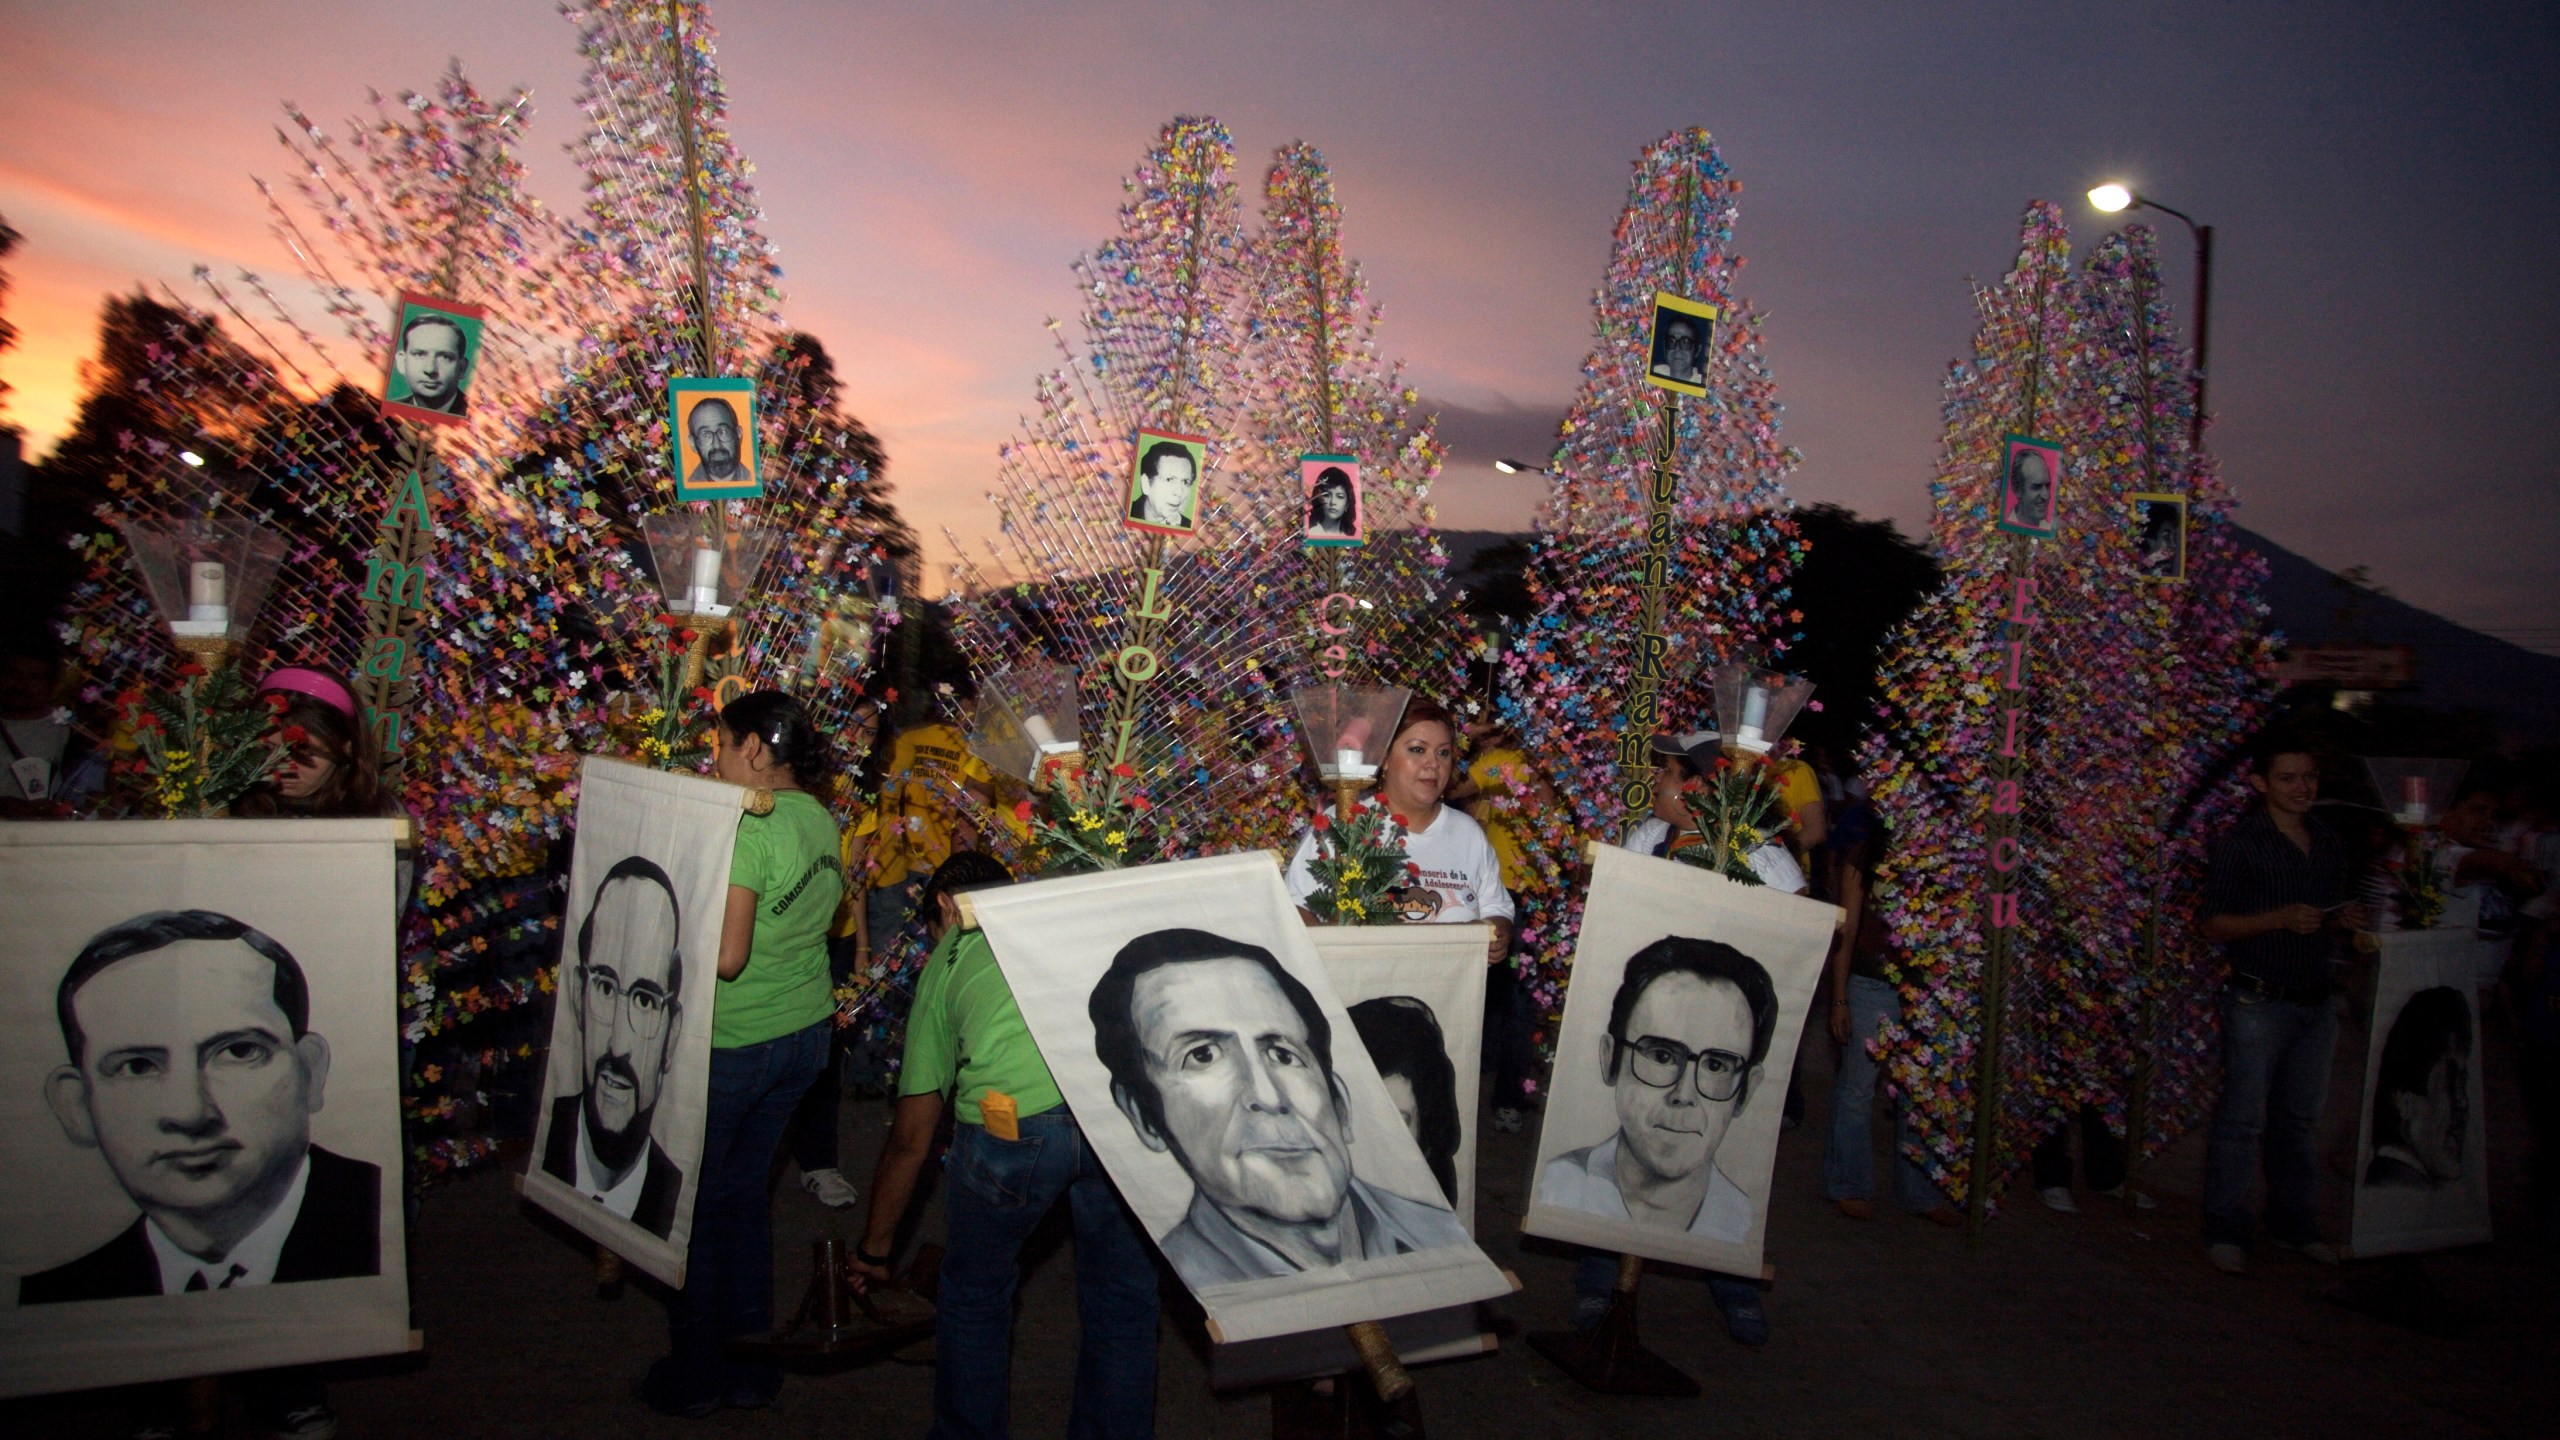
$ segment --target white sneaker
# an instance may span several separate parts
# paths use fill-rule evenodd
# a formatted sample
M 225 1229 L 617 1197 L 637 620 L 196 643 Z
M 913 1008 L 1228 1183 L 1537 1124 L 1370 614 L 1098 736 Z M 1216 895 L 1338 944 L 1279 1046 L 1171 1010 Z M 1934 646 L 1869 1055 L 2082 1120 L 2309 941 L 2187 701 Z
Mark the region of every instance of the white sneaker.
M 2062 1214 L 2078 1214 L 2081 1210 L 2068 1186 L 2054 1186 L 2040 1189 L 2038 1193 L 2044 1204 L 2050 1209 Z
M 839 1169 L 832 1167 L 804 1173 L 801 1178 L 801 1187 L 829 1208 L 846 1209 L 856 1205 L 858 1197 L 856 1187 L 844 1178 Z

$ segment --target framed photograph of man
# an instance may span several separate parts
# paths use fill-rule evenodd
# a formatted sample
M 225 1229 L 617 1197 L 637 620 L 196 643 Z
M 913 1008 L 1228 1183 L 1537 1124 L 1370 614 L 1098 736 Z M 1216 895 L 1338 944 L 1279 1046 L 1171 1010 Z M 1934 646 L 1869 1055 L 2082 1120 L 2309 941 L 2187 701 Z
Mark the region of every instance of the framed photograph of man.
M 2165 582 L 2179 582 L 2185 579 L 2187 500 L 2186 496 L 2160 493 L 2140 493 L 2130 496 L 2135 528 L 2137 569 L 2144 579 Z
M 2053 538 L 2057 528 L 2059 486 L 2063 473 L 2063 457 L 2060 443 L 2012 433 L 2005 436 L 1997 497 L 1996 527 L 2002 531 L 2042 538 Z
M 1839 911 L 1834 906 L 1613 847 L 1596 848 L 1533 1176 L 1525 1233 L 1739 1275 L 1759 1275 L 1772 1169 L 1787 1078 Z
M 459 425 L 467 423 L 469 391 L 481 352 L 485 314 L 483 307 L 405 292 L 398 295 L 391 356 L 387 365 L 382 407 L 387 416 L 430 424 Z
M 1473 1244 L 1338 996 L 1268 852 L 1251 852 L 1025 884 L 973 894 L 972 903 L 1035 1040 L 1082 1130 L 1149 1234 L 1209 1316 L 1217 1340 L 1237 1342 L 1457 1306 L 1509 1292 L 1508 1282 Z
M 0 824 L 0 1110 L 0 1396 L 54 1392 L 400 1352 L 410 1345 L 402 1208 L 394 849 L 406 827 L 392 820 L 215 820 Z
M 2491 1214 L 2485 1150 L 2481 1016 L 2476 989 L 2478 938 L 2470 928 L 2379 933 L 2350 1211 L 2349 1246 L 2358 1258 L 2486 1243 L 2491 1237 Z
M 1302 488 L 1305 498 L 1303 538 L 1306 549 L 1357 547 L 1365 540 L 1361 466 L 1355 456 L 1310 453 L 1300 458 Z
M 1136 433 L 1124 528 L 1171 535 L 1196 534 L 1201 487 L 1205 479 L 1208 441 L 1203 437 L 1141 429 Z
M 1715 304 L 1656 291 L 1648 340 L 1646 382 L 1656 387 L 1694 396 L 1706 394 L 1706 369 L 1710 360 L 1714 324 L 1721 313 Z
M 680 377 L 669 380 L 672 446 L 671 465 L 679 501 L 751 500 L 764 494 L 759 471 L 757 397 L 752 379 Z
M 718 953 L 742 791 L 716 781 L 590 756 L 584 761 L 549 1054 L 525 1196 L 668 1285 L 683 1286 L 705 1116 Z

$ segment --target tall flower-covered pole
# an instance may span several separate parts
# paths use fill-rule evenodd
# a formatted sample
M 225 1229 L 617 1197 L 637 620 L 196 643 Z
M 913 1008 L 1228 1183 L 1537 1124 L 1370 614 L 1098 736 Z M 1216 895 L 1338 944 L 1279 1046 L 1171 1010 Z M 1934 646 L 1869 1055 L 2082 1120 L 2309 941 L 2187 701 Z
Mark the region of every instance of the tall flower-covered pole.
M 1595 340 L 1552 464 L 1556 476 L 1526 574 L 1534 613 L 1506 656 L 1505 713 L 1573 810 L 1535 843 L 1557 865 L 1574 863 L 1579 835 L 1614 841 L 1653 765 L 1628 747 L 1675 718 L 1712 714 L 1712 672 L 1726 659 L 1780 653 L 1801 617 L 1786 606 L 1787 583 L 1804 550 L 1781 481 L 1799 457 L 1779 440 L 1780 408 L 1765 352 L 1763 319 L 1737 289 L 1744 258 L 1732 249 L 1741 187 L 1704 129 L 1682 129 L 1638 156 L 1594 312 Z M 1659 295 L 1688 298 L 1717 310 L 1701 361 L 1699 393 L 1685 396 L 1649 384 L 1651 328 Z M 1563 913 L 1523 922 L 1539 934 L 1521 969 L 1537 1002 L 1550 1014 L 1557 1008 L 1578 925 L 1569 900 Z
M 2054 737 L 2072 738 L 2044 705 L 2043 688 L 2073 682 L 2065 651 L 2082 616 L 2059 557 L 2073 538 L 2082 452 L 2070 403 L 2083 328 L 2070 288 L 2068 233 L 2057 207 L 2040 202 L 2028 207 L 2015 264 L 1999 284 L 1975 290 L 1980 323 L 1971 357 L 1954 365 L 1946 385 L 1946 431 L 1933 492 L 1932 530 L 1946 582 L 1889 644 L 1880 672 L 1880 725 L 1863 760 L 1894 841 L 1879 868 L 1877 898 L 1902 954 L 1903 1019 L 1877 1042 L 1910 1109 L 1923 1163 L 1940 1183 L 1965 1196 L 1977 1237 L 2004 1157 L 2031 1145 L 2042 1119 L 2004 1108 L 2003 1078 L 2017 1070 L 2006 1012 L 2013 957 L 2051 950 L 2058 930 L 2048 897 L 2080 879 L 2054 843 L 2054 792 L 2037 757 Z M 2019 436 L 2057 441 L 2065 466 L 2045 515 L 2052 543 L 2004 530 L 2003 479 Z
M 1252 491 L 1235 485 L 1233 412 L 1224 398 L 1241 382 L 1240 323 L 1248 278 L 1231 139 L 1215 119 L 1185 116 L 1166 125 L 1129 181 L 1115 236 L 1073 267 L 1084 302 L 1075 345 L 1054 320 L 1063 364 L 1037 381 L 1037 412 L 1000 451 L 993 491 L 998 533 L 980 561 L 961 549 L 953 613 L 954 637 L 983 674 L 1045 659 L 1069 665 L 1096 714 L 1084 728 L 1087 750 L 1109 773 L 1106 800 L 1117 804 L 1130 781 L 1142 784 L 1175 849 L 1194 848 L 1223 825 L 1222 800 L 1288 766 L 1288 734 L 1272 672 L 1282 632 L 1253 614 L 1266 562 Z M 1208 468 L 1197 476 L 1196 530 L 1181 539 L 1126 526 L 1141 429 L 1192 434 L 1207 444 Z

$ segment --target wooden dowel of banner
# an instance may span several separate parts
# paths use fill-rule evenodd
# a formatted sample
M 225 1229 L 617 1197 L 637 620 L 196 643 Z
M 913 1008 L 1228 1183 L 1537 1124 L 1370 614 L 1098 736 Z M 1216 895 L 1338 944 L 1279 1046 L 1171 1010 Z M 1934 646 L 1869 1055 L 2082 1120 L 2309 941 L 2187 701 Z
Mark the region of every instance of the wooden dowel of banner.
M 958 910 L 961 928 L 966 931 L 980 928 L 975 912 L 971 894 L 965 891 L 952 896 Z M 1286 859 L 1279 852 L 1265 848 L 1250 852 L 1262 855 L 1285 867 Z
M 1399 1359 L 1381 1324 L 1371 1320 L 1345 1326 L 1345 1332 L 1355 1352 L 1359 1357 L 1380 1400 L 1392 1404 L 1411 1394 L 1414 1387 L 1412 1378 Z

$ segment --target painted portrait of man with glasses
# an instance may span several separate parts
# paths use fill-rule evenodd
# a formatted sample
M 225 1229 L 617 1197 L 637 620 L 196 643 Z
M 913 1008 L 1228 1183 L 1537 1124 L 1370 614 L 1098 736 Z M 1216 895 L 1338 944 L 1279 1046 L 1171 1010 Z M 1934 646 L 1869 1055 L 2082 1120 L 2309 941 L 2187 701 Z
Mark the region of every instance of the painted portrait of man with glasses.
M 1758 1089 L 1778 1019 L 1778 996 L 1763 964 L 1722 942 L 1674 936 L 1652 942 L 1629 958 L 1595 1057 L 1613 1097 L 1618 1129 L 1597 1144 L 1559 1154 L 1545 1165 L 1536 1188 L 1536 1202 L 1729 1243 L 1746 1241 L 1756 1212 L 1749 1194 L 1715 1165 L 1717 1153 L 1734 1120 Z
M 680 910 L 673 882 L 663 867 L 637 854 L 615 863 L 599 881 L 576 939 L 574 966 L 564 965 L 559 1003 L 575 1007 L 581 1044 L 582 1089 L 553 1101 L 543 1163 L 546 1171 L 613 1213 L 662 1238 L 671 1230 L 684 1176 L 652 1136 L 652 1124 L 672 1059 L 683 976 Z

